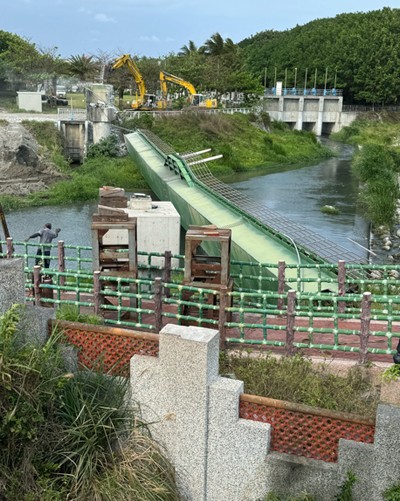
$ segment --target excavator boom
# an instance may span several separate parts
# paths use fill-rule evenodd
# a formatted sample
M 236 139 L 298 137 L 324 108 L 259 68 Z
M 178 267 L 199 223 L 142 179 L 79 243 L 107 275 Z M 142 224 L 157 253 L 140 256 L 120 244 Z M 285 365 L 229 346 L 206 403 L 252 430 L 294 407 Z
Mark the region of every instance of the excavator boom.
M 185 80 L 180 77 L 176 76 L 165 71 L 160 71 L 160 81 L 162 97 L 163 107 L 167 106 L 166 105 L 167 95 L 167 82 L 170 82 L 180 86 L 186 89 L 190 96 L 190 103 L 194 106 L 210 108 L 217 108 L 217 103 L 216 99 L 203 98 L 205 97 L 201 94 L 198 94 L 193 84 Z
M 125 54 L 117 58 L 112 68 L 115 69 L 121 68 L 122 66 L 126 65 L 133 77 L 137 86 L 138 92 L 138 99 L 136 107 L 140 107 L 144 104 L 145 100 L 146 89 L 144 80 L 136 64 L 129 54 Z
M 185 88 L 188 92 L 192 95 L 196 94 L 196 90 L 194 86 L 189 82 L 179 77 L 164 71 L 160 71 L 160 76 L 161 88 L 163 96 L 166 96 L 167 92 L 167 87 L 166 83 L 167 81 L 178 85 Z

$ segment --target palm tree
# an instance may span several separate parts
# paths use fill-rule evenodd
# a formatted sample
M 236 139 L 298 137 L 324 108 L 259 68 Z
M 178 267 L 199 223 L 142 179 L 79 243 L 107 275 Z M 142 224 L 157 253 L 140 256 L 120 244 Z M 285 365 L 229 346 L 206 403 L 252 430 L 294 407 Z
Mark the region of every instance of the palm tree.
M 203 52 L 204 54 L 212 56 L 219 56 L 226 53 L 231 53 L 235 52 L 237 47 L 234 43 L 231 38 L 227 38 L 224 40 L 221 35 L 217 32 L 212 35 L 204 44 L 199 50 Z
M 206 55 L 217 56 L 221 55 L 224 51 L 224 41 L 222 37 L 219 33 L 214 33 L 204 44 L 203 48 Z
M 82 81 L 88 81 L 94 78 L 98 74 L 99 68 L 98 62 L 94 60 L 93 56 L 88 56 L 83 54 L 83 55 L 72 56 L 66 60 L 67 70 L 69 74 L 78 77 Z
M 193 54 L 198 53 L 198 49 L 195 43 L 191 40 L 190 39 L 188 45 L 186 45 L 182 46 L 179 53 L 177 54 L 180 56 L 189 56 Z

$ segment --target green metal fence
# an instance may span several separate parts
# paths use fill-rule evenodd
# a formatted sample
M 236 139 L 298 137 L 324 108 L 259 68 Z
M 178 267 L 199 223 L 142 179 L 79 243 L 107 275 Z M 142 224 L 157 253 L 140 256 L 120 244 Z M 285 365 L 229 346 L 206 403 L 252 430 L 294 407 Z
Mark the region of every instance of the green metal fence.
M 25 261 L 27 300 L 38 304 L 59 307 L 64 304 L 75 305 L 80 311 L 102 315 L 105 323 L 158 332 L 166 323 L 191 324 L 219 329 L 224 342 L 252 346 L 274 346 L 288 353 L 298 349 L 321 350 L 329 352 L 355 352 L 364 361 L 369 354 L 392 355 L 400 336 L 400 267 L 383 265 L 350 265 L 340 261 L 337 266 L 330 264 L 287 265 L 282 262 L 276 264 L 268 263 L 234 262 L 236 271 L 233 275 L 235 285 L 233 292 L 182 285 L 184 256 L 154 253 L 138 253 L 146 258 L 141 260 L 138 278 L 107 277 L 92 271 L 91 247 L 68 246 L 68 252 L 60 252 L 60 244 L 49 246 L 52 253 L 49 269 L 34 266 L 35 254 L 28 243 L 7 241 L 1 258 L 22 257 Z M 252 276 L 258 284 L 257 290 L 247 290 L 242 282 Z M 311 279 L 316 283 L 317 292 L 309 293 L 306 288 Z M 322 285 L 326 286 L 327 271 L 332 277 L 328 289 L 321 290 Z M 306 275 L 311 267 L 314 279 Z M 164 255 L 165 266 L 158 264 Z M 170 262 L 179 263 L 174 268 Z M 271 280 L 276 282 L 271 288 Z

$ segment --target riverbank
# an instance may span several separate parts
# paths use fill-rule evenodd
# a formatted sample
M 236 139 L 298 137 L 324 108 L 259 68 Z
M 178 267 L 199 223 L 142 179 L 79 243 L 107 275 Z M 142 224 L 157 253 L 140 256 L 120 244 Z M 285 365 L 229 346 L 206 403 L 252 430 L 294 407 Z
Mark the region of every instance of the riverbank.
M 400 195 L 399 184 L 400 162 L 400 113 L 394 112 L 386 112 L 378 113 L 370 112 L 332 136 L 335 140 L 354 145 L 357 152 L 353 159 L 352 168 L 360 183 L 358 202 L 371 222 L 372 228 L 370 241 L 371 260 L 383 263 L 400 263 Z
M 223 154 L 222 160 L 210 164 L 213 174 L 224 177 L 241 172 L 262 169 L 265 173 L 270 169 L 283 168 L 332 156 L 332 152 L 317 141 L 315 135 L 308 132 L 291 131 L 286 125 L 279 123 L 269 123 L 268 115 L 216 115 L 192 113 L 188 112 L 175 117 L 162 117 L 154 120 L 150 114 L 143 119 L 122 123 L 123 128 L 148 127 L 178 152 L 197 151 L 206 148 L 212 148 L 214 154 Z M 6 211 L 19 208 L 46 205 L 57 205 L 94 200 L 98 199 L 98 189 L 105 185 L 119 186 L 127 191 L 141 191 L 149 188 L 131 158 L 127 156 L 116 157 L 112 147 L 108 150 L 103 148 L 79 166 L 69 165 L 62 153 L 62 139 L 57 129 L 48 122 L 22 121 L 21 125 L 25 126 L 35 137 L 43 152 L 49 156 L 64 178 L 48 187 L 22 197 L 7 195 L 0 196 L 0 202 Z M 0 121 L 0 127 L 7 127 L 8 121 Z M 123 141 L 122 134 L 118 140 Z

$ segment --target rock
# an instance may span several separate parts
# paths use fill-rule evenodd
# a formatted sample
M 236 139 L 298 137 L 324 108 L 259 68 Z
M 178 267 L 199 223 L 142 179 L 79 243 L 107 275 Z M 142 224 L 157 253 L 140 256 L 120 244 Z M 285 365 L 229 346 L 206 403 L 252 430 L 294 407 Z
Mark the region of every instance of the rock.
M 25 195 L 37 191 L 45 189 L 51 184 L 64 177 L 50 161 L 41 153 L 39 145 L 32 134 L 20 124 L 14 123 L 0 126 L 0 194 Z

